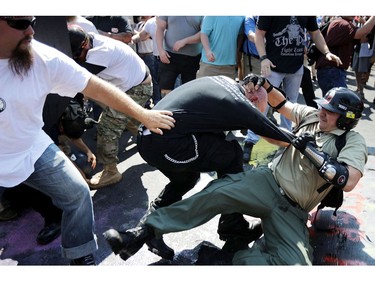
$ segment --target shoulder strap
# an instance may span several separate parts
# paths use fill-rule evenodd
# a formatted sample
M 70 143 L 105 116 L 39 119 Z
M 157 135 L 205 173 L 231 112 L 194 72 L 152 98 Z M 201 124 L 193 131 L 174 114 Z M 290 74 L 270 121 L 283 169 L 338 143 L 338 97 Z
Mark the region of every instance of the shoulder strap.
M 328 202 L 332 203 L 333 201 L 334 205 L 335 206 L 329 206 L 335 208 L 333 215 L 335 216 L 337 215 L 337 211 L 341 206 L 343 202 L 344 197 L 343 190 L 341 189 L 336 188 L 332 188 L 323 199 L 317 208 L 318 211 L 323 208 L 329 204 Z M 345 146 L 346 142 L 346 136 L 348 132 L 349 131 L 345 131 L 342 135 L 336 137 L 335 144 L 337 150 L 339 154 L 343 147 Z M 328 188 L 331 184 L 327 182 L 317 190 L 319 193 L 323 191 Z
M 324 38 L 326 36 L 328 28 L 330 24 L 330 21 L 326 23 L 320 27 L 320 30 Z
M 340 152 L 345 145 L 346 143 L 346 136 L 348 131 L 346 131 L 341 135 L 336 137 L 335 144 L 337 150 L 339 155 Z M 327 182 L 317 190 L 320 193 L 326 189 L 330 186 L 330 183 Z

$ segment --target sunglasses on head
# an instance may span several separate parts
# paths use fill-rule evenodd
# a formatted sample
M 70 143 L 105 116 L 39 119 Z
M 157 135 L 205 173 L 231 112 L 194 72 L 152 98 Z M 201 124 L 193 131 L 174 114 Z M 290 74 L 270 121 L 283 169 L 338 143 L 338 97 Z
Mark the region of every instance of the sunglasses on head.
M 7 22 L 8 26 L 9 26 L 12 28 L 19 30 L 26 30 L 29 26 L 34 27 L 34 26 L 36 22 L 36 18 L 34 17 L 31 19 L 16 19 L 4 18 L 0 18 Z

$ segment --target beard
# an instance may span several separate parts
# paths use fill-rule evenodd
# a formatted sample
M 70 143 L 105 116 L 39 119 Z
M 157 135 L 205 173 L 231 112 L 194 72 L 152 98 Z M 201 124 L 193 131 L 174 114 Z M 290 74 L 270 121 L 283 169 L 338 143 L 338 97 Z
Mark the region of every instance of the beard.
M 23 46 L 23 41 L 28 40 L 30 39 L 27 37 L 20 41 L 13 52 L 11 57 L 9 60 L 9 66 L 13 73 L 22 77 L 27 75 L 31 68 L 33 63 L 33 58 L 30 45 L 28 45 L 28 47 Z

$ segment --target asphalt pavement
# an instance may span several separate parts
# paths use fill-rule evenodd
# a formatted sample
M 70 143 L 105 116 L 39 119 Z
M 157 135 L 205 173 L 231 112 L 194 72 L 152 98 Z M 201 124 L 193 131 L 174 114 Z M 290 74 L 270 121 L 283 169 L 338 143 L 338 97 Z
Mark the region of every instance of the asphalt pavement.
M 103 238 L 102 233 L 106 230 L 113 227 L 126 229 L 135 226 L 139 220 L 147 210 L 149 202 L 153 200 L 167 182 L 167 178 L 154 168 L 145 163 L 138 153 L 135 143 L 129 132 L 124 132 L 121 140 L 119 157 L 120 161 L 118 167 L 124 178 L 120 183 L 91 192 L 94 204 L 96 231 L 99 249 L 95 254 L 96 261 L 99 266 L 134 266 L 169 265 L 192 265 L 196 262 L 198 252 L 203 244 L 219 247 L 223 246 L 223 241 L 219 240 L 217 233 L 218 216 L 202 226 L 184 232 L 165 235 L 164 239 L 167 244 L 174 249 L 176 254 L 173 261 L 166 261 L 148 251 L 145 245 L 137 254 L 125 261 L 114 255 Z M 340 245 L 332 243 L 328 245 L 323 243 L 329 241 L 334 236 L 325 229 L 324 235 L 319 238 L 322 228 L 311 231 L 319 242 L 315 244 L 317 251 L 315 264 L 375 265 L 375 223 L 375 137 L 374 130 L 375 106 L 372 101 L 375 97 L 374 72 L 374 67 L 364 92 L 366 100 L 363 117 L 356 129 L 365 137 L 369 152 L 369 157 L 366 167 L 365 174 L 355 190 L 348 195 L 339 213 L 335 223 L 337 227 L 341 227 L 341 233 L 346 238 L 340 240 Z M 43 226 L 43 221 L 39 214 L 30 209 L 26 209 L 19 217 L 13 220 L 0 223 L 0 265 L 6 266 L 19 265 L 68 265 L 69 261 L 60 256 L 60 238 L 45 246 L 41 246 L 36 243 L 37 234 Z M 203 173 L 199 184 L 185 196 L 198 192 L 213 178 L 210 174 Z M 84 138 L 95 153 L 95 129 L 90 129 Z M 352 72 L 348 70 L 348 82 L 351 89 L 355 89 L 355 79 Z M 321 98 L 321 91 L 316 87 L 316 96 Z M 304 102 L 301 94 L 299 102 Z M 349 248 L 346 243 L 352 242 Z M 356 221 L 356 229 L 352 228 Z M 137 268 L 136 272 L 144 270 Z M 332 218 L 327 219 L 332 222 Z

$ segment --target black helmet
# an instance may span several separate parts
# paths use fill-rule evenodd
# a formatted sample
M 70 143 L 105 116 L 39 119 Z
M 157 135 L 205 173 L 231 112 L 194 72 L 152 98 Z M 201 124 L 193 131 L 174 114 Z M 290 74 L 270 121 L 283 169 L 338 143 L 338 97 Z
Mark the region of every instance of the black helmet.
M 88 35 L 80 26 L 76 25 L 68 25 L 68 27 L 70 42 L 72 54 L 72 57 L 75 58 L 79 57 L 82 52 L 84 42 L 88 39 Z
M 350 89 L 342 87 L 336 87 L 329 90 L 323 98 L 319 99 L 315 99 L 315 102 L 323 108 L 329 111 L 337 113 L 341 115 L 337 121 L 337 128 L 347 131 L 354 128 L 358 124 L 359 120 L 362 116 L 364 105 L 362 99 L 352 91 Z

